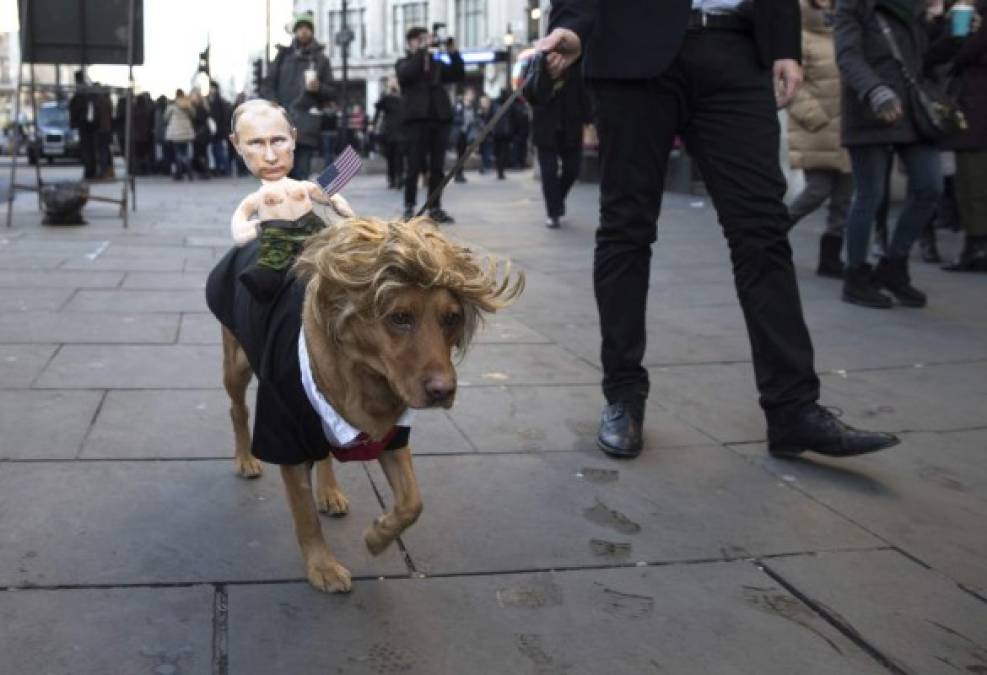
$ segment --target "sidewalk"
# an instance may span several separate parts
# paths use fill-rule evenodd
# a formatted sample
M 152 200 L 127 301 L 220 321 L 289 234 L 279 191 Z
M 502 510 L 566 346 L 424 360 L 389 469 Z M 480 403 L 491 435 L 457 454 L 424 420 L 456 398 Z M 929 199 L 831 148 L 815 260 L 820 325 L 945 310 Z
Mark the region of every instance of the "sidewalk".
M 340 673 L 637 675 L 643 673 L 987 673 L 987 311 L 987 277 L 949 274 L 916 262 L 913 277 L 931 296 L 928 309 L 875 312 L 839 302 L 839 283 L 813 276 L 820 219 L 807 220 L 792 234 L 804 305 L 816 346 L 825 404 L 841 408 L 848 423 L 902 433 L 903 445 L 873 456 L 838 462 L 815 457 L 783 463 L 767 456 L 743 322 L 732 285 L 727 252 L 708 199 L 668 196 L 653 263 L 647 363 L 652 375 L 644 455 L 631 462 L 610 461 L 593 447 L 600 406 L 597 323 L 591 271 L 597 187 L 577 185 L 562 230 L 546 230 L 538 185 L 524 172 L 500 181 L 473 173 L 468 184 L 450 186 L 444 205 L 459 221 L 446 231 L 481 249 L 511 258 L 528 275 L 525 296 L 488 325 L 460 368 L 461 389 L 452 411 L 420 414 L 412 438 L 426 511 L 399 546 L 374 559 L 363 549 L 362 534 L 390 492 L 377 465 L 344 465 L 338 474 L 353 507 L 346 519 L 322 521 L 333 549 L 357 580 L 350 596 L 324 596 L 306 585 L 281 482 L 272 466 L 255 482 L 234 477 L 227 397 L 222 389 L 218 326 L 204 307 L 204 275 L 227 247 L 229 214 L 254 183 L 248 180 L 181 184 L 155 179 L 139 183 L 139 209 L 126 232 L 108 207 L 93 207 L 86 228 L 42 228 L 33 195 L 18 196 L 14 229 L 0 231 L 0 674 L 298 675 Z M 382 189 L 382 176 L 362 176 L 345 192 L 359 213 L 395 217 L 401 212 L 401 195 Z M 942 244 L 952 256 L 960 240 L 951 234 Z

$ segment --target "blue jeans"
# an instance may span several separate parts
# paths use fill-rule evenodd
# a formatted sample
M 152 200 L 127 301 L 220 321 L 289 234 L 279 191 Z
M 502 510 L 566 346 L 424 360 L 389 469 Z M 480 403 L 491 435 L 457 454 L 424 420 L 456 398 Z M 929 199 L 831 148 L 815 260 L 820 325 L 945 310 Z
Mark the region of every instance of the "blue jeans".
M 315 153 L 315 148 L 308 146 L 296 145 L 294 156 L 294 165 L 292 170 L 288 176 L 296 180 L 310 180 L 312 158 Z
M 897 146 L 873 145 L 849 147 L 855 188 L 853 200 L 848 215 L 846 232 L 848 265 L 853 268 L 866 263 L 871 231 L 878 208 L 884 198 L 886 173 L 895 153 L 902 157 L 908 180 L 907 197 L 885 254 L 890 258 L 907 257 L 924 224 L 928 223 L 936 209 L 942 189 L 942 176 L 939 151 L 932 146 L 919 144 Z
M 217 137 L 211 141 L 211 150 L 216 171 L 221 175 L 225 176 L 229 175 L 230 170 L 226 139 Z

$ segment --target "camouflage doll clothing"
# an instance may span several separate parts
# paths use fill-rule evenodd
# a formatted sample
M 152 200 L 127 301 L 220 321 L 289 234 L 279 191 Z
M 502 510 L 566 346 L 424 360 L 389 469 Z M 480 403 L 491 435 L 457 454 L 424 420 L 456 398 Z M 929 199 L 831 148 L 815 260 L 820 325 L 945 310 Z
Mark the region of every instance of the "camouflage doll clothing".
M 325 228 L 325 222 L 313 212 L 309 212 L 294 221 L 278 220 L 270 220 L 260 223 L 259 248 L 256 263 L 240 273 L 239 279 L 247 288 L 257 301 L 270 301 L 281 287 L 285 275 L 301 251 L 307 238 Z

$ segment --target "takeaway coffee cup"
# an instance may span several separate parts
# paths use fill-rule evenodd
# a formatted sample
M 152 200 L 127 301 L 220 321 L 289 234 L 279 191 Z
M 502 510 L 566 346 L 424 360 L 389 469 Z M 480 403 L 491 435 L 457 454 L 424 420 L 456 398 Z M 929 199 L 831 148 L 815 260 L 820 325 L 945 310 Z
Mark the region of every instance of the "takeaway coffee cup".
M 309 68 L 304 71 L 304 83 L 307 89 L 312 83 L 317 80 L 317 72 L 314 68 Z
M 957 4 L 950 10 L 951 22 L 951 34 L 955 37 L 961 37 L 966 36 L 970 33 L 974 9 L 972 6 L 964 4 Z

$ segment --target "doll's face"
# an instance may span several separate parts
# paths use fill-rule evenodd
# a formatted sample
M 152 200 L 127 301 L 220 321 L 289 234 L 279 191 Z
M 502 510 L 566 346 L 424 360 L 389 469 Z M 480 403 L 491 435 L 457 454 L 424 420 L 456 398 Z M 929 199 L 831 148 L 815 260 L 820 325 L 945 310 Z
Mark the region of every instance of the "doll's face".
M 248 168 L 254 176 L 266 181 L 275 181 L 285 177 L 293 168 L 295 141 L 295 131 L 280 111 L 272 108 L 245 112 L 239 119 L 231 139 Z

